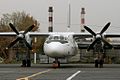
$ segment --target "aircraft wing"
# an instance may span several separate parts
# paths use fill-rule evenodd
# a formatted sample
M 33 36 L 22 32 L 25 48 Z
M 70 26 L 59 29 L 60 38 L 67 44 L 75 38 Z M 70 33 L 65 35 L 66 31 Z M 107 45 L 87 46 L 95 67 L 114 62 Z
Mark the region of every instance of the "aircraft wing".
M 0 32 L 0 36 L 16 36 L 16 33 L 12 32 Z
M 87 33 L 74 33 L 73 35 L 74 37 L 87 38 L 92 38 L 93 36 L 91 34 Z M 105 36 L 105 38 L 120 38 L 120 33 L 108 33 L 104 34 Z
M 73 33 L 74 38 L 75 37 L 84 38 L 92 38 L 93 36 L 89 33 Z
M 91 38 L 93 36 L 91 34 L 87 33 L 73 33 L 74 38 L 75 37 L 86 38 Z M 52 34 L 55 34 L 53 33 L 47 33 L 33 32 L 32 32 L 27 33 L 31 36 L 48 36 Z M 112 38 L 117 38 L 118 37 L 119 38 L 120 37 L 120 33 L 107 33 L 106 32 L 105 37 L 109 38 L 107 37 Z M 14 32 L 0 32 L 0 36 L 16 36 L 16 33 Z
M 51 33 L 47 33 L 35 32 L 29 32 L 28 34 L 32 37 L 36 37 L 34 36 L 38 37 L 36 36 L 42 36 L 47 37 L 53 33 L 49 32 Z
M 120 33 L 107 33 L 106 32 L 105 37 L 110 38 L 120 38 Z
M 85 49 L 89 47 L 89 45 L 93 42 L 89 40 L 87 40 L 83 41 L 85 40 L 79 42 L 78 40 L 77 44 L 78 42 L 78 47 L 81 49 Z M 94 37 L 90 34 L 88 33 L 74 33 L 73 36 L 76 37 L 78 38 L 76 39 L 81 39 L 90 38 Z M 105 38 L 120 38 L 120 33 L 108 33 L 104 34 L 105 36 Z M 111 42 L 111 45 L 115 48 L 113 49 L 118 49 L 119 48 L 120 50 L 120 44 L 113 42 Z M 108 46 L 104 47 L 107 49 L 108 48 L 109 50 Z
M 92 42 L 87 42 L 83 41 L 85 42 L 79 42 L 78 44 L 78 48 L 81 49 L 87 49 L 91 43 Z M 115 48 L 113 49 L 120 49 L 120 43 L 116 43 L 112 42 L 113 43 L 109 43 Z M 104 46 L 105 49 L 112 49 L 107 46 Z
M 31 36 L 48 36 L 52 34 L 53 33 L 46 33 L 34 32 L 29 32 L 27 33 Z M 16 33 L 14 32 L 0 32 L 0 36 L 16 36 Z

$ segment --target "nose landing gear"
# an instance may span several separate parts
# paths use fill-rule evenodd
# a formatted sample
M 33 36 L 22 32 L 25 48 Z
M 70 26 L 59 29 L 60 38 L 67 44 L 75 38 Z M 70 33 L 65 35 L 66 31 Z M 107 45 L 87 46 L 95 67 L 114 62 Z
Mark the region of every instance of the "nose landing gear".
M 60 61 L 57 61 L 59 60 L 55 58 L 55 61 L 53 61 L 53 68 L 60 68 Z

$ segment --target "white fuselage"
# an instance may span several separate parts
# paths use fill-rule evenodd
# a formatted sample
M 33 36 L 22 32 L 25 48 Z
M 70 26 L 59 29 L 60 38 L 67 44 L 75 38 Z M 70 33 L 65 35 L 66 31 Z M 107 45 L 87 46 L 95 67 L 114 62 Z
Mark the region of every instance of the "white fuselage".
M 73 36 L 71 35 L 56 34 L 52 34 L 54 35 L 50 35 L 46 40 L 44 44 L 44 53 L 50 57 L 55 58 L 63 58 L 76 55 L 78 50 L 78 46 L 74 39 L 73 40 Z

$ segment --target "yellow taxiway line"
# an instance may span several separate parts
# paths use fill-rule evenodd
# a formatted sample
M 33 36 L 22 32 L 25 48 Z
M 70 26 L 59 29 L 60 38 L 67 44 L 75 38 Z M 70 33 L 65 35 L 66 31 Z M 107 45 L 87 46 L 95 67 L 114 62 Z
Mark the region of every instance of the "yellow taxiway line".
M 30 78 L 34 77 L 41 74 L 46 73 L 52 70 L 53 69 L 50 69 L 40 72 L 34 74 L 29 76 L 17 79 L 15 80 L 32 80 Z

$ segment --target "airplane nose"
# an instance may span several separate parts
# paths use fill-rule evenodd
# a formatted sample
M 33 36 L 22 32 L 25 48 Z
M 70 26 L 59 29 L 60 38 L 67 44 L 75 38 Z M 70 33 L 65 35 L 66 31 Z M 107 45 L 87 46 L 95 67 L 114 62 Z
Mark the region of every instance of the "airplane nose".
M 50 44 L 49 44 L 48 48 L 49 46 L 49 51 L 55 53 L 53 52 L 59 53 L 62 48 L 60 43 L 58 42 L 54 42 Z
M 63 55 L 64 51 L 64 49 L 61 43 L 59 42 L 52 42 L 48 44 L 46 45 L 48 46 L 45 46 L 44 50 L 46 54 L 52 57 L 57 57 Z

